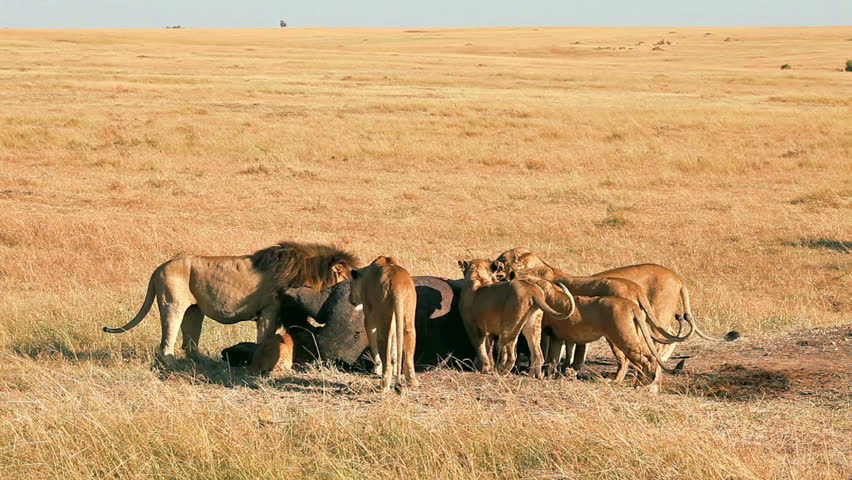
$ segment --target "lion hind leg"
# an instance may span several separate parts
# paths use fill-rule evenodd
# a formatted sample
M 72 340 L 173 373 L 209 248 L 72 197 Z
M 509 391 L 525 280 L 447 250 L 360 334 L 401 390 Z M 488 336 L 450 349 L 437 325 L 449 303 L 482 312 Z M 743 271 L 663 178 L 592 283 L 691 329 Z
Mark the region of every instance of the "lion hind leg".
M 159 306 L 162 336 L 160 345 L 157 354 L 159 360 L 167 366 L 172 366 L 175 362 L 175 356 L 174 351 L 183 318 L 186 311 L 190 305 L 185 305 L 181 303 L 172 303 L 158 302 Z
M 475 325 L 470 330 L 469 335 L 472 345 L 475 349 L 479 361 L 480 373 L 490 373 L 494 367 L 491 354 L 492 346 L 490 340 L 490 335 L 482 331 Z
M 641 347 L 638 338 L 635 342 L 631 341 L 619 347 L 625 357 L 636 366 L 637 372 L 636 381 L 637 386 L 645 386 L 649 391 L 654 392 L 659 391 L 661 367 L 651 356 L 645 353 Z
M 577 372 L 579 372 L 583 367 L 585 363 L 586 355 L 586 344 L 573 344 L 572 351 L 573 349 L 573 353 L 570 357 L 571 361 L 570 364 L 570 368 Z
M 182 348 L 187 356 L 194 357 L 199 356 L 199 344 L 204 315 L 200 308 L 196 305 L 188 307 L 183 316 L 183 320 L 181 324 L 182 342 Z
M 529 319 L 531 312 L 539 309 L 536 307 L 515 305 L 503 312 L 504 317 L 511 320 L 508 322 L 504 322 L 504 328 L 499 334 L 497 348 L 499 355 L 496 369 L 499 374 L 507 374 L 514 366 L 516 359 L 516 343 L 519 336 L 526 323 Z M 531 356 L 535 347 L 541 353 L 540 343 L 535 345 L 530 345 Z M 521 309 L 525 307 L 527 308 L 526 313 Z M 531 341 L 527 338 L 527 342 Z
M 396 299 L 396 305 L 392 316 L 391 327 L 394 331 L 394 347 L 393 351 L 395 364 L 394 366 L 395 384 L 397 388 L 403 387 L 403 369 L 405 342 L 405 312 L 401 305 L 400 299 Z
M 371 358 L 373 362 L 373 375 L 381 375 L 383 371 L 383 366 L 381 356 L 379 352 L 378 331 L 373 322 L 365 323 L 365 329 L 367 334 Z
M 542 333 L 542 351 L 545 357 L 544 374 L 547 376 L 554 376 L 558 370 L 559 365 L 566 343 L 565 341 L 549 333 L 548 334 Z
M 541 346 L 541 334 L 542 312 L 539 308 L 531 308 L 525 316 L 522 331 L 530 350 L 530 365 L 529 369 L 530 375 L 536 378 L 542 378 L 542 367 L 544 362 L 544 358 Z M 558 352 L 561 352 L 561 344 Z
M 403 351 L 404 357 L 404 370 L 407 383 L 413 387 L 418 387 L 419 383 L 416 377 L 415 371 L 414 358 L 416 343 L 416 335 L 414 311 L 405 311 L 404 334 L 404 347 Z M 416 304 L 416 296 L 413 303 Z
M 677 347 L 677 343 L 674 343 L 665 345 L 657 344 L 658 350 L 661 360 L 665 361 L 669 360 L 673 353 L 675 348 Z
M 394 315 L 392 315 L 389 323 L 380 334 L 379 345 L 382 356 L 382 362 L 383 366 L 381 386 L 381 392 L 385 392 L 389 391 L 395 375 L 395 372 L 398 367 L 398 362 L 394 362 L 395 344 L 396 337 Z
M 508 374 L 514 365 L 516 360 L 515 352 L 519 331 L 513 330 L 503 332 L 498 336 L 497 345 L 498 356 L 495 369 L 498 374 L 503 375 Z
M 608 341 L 613 354 L 616 360 L 617 365 L 617 369 L 613 382 L 619 382 L 623 381 L 625 377 L 628 372 L 630 363 L 626 355 L 612 342 Z

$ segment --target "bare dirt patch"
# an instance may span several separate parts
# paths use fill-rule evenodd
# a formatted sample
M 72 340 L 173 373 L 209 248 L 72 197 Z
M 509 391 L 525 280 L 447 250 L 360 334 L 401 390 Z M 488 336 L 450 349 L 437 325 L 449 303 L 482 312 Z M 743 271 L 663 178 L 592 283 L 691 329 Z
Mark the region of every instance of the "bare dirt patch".
M 668 392 L 716 398 L 723 400 L 744 401 L 765 398 L 779 398 L 824 403 L 852 401 L 852 326 L 836 326 L 796 331 L 770 338 L 742 338 L 733 343 L 717 344 L 702 341 L 689 343 L 678 349 L 672 360 L 686 359 L 684 371 L 678 375 L 664 375 L 664 391 Z M 590 354 L 589 369 L 590 375 L 613 375 L 612 357 L 596 349 Z

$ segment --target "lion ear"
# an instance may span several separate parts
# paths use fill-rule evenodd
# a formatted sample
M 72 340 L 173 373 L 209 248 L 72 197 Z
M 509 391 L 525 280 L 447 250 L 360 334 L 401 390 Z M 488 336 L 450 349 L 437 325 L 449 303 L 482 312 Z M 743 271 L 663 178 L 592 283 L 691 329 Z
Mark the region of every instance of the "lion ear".
M 530 263 L 531 259 L 535 257 L 536 256 L 532 253 L 524 253 L 518 257 L 518 263 L 521 263 L 525 265 Z
M 343 264 L 344 263 L 339 263 L 332 266 L 332 270 L 334 273 L 341 274 L 345 272 L 345 268 Z
M 468 268 L 470 264 L 467 260 L 458 260 L 458 265 L 462 271 L 463 272 L 465 272 Z
M 493 274 L 494 273 L 501 271 L 505 269 L 505 266 L 503 262 L 499 260 L 495 260 L 495 261 L 491 263 L 490 268 Z

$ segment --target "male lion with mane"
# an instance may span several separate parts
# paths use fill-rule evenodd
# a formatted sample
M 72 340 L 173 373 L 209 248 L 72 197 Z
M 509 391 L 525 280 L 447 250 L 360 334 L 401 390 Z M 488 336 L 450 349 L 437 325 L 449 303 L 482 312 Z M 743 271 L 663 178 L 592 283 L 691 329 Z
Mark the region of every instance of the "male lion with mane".
M 288 288 L 305 286 L 320 290 L 334 285 L 350 277 L 351 270 L 357 267 L 357 258 L 352 254 L 327 245 L 283 242 L 248 255 L 238 256 L 186 256 L 169 260 L 155 269 L 149 282 L 146 297 L 140 310 L 132 320 L 120 328 L 103 327 L 106 333 L 122 333 L 138 325 L 149 311 L 156 296 L 161 318 L 162 336 L 157 356 L 166 366 L 175 363 L 174 350 L 179 329 L 183 335 L 182 348 L 188 356 L 197 354 L 202 322 L 205 315 L 220 323 L 229 324 L 251 320 L 257 321 L 257 342 L 261 343 L 275 332 L 278 313 L 281 307 L 280 292 Z

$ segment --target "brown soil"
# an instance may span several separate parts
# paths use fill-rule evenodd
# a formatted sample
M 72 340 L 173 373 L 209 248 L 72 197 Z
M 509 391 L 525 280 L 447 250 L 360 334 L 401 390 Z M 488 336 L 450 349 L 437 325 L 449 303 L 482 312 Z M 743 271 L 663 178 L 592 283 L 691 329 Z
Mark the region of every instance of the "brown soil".
M 690 394 L 729 400 L 748 400 L 759 398 L 809 399 L 814 402 L 852 401 L 852 326 L 837 326 L 797 331 L 770 338 L 744 337 L 729 343 L 715 343 L 702 340 L 690 341 L 678 348 L 669 363 L 673 366 L 680 359 L 685 359 L 685 366 L 680 374 L 663 374 L 663 392 Z M 611 376 L 615 370 L 611 354 L 603 349 L 606 345 L 600 342 L 591 348 L 585 376 Z

